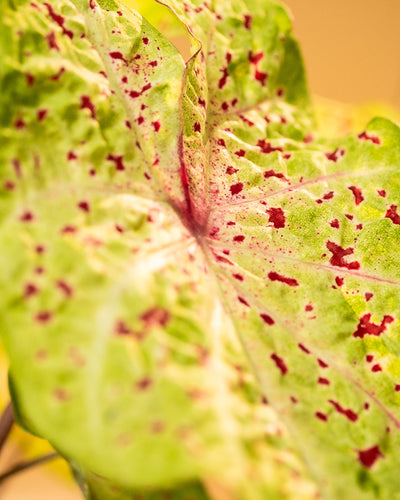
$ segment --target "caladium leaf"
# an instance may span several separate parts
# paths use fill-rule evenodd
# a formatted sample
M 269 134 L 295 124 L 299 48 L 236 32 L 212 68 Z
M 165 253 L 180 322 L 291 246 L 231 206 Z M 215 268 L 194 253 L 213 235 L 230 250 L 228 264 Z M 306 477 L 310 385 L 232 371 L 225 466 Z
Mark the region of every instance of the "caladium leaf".
M 284 9 L 274 2 L 167 2 L 195 35 L 193 56 L 185 65 L 175 48 L 137 14 L 112 0 L 34 2 L 3 0 L 0 21 L 2 95 L 0 105 L 2 189 L 0 199 L 2 276 L 1 330 L 9 358 L 16 404 L 30 429 L 49 440 L 87 479 L 92 498 L 163 498 L 167 489 L 172 498 L 250 499 L 277 498 L 396 498 L 400 417 L 398 406 L 400 383 L 398 354 L 399 280 L 398 227 L 400 132 L 395 125 L 377 118 L 360 135 L 334 141 L 313 137 L 313 122 L 301 58 Z M 265 396 L 248 371 L 251 366 Z

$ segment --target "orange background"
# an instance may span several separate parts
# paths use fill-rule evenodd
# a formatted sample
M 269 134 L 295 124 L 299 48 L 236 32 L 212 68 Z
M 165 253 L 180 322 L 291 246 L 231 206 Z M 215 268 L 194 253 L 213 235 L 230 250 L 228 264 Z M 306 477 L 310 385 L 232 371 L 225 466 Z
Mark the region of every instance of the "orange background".
M 311 91 L 319 95 L 351 103 L 358 103 L 374 100 L 385 101 L 400 108 L 400 0 L 394 0 L 333 0 L 286 0 L 285 4 L 290 8 L 294 19 L 294 30 L 300 42 L 304 57 Z

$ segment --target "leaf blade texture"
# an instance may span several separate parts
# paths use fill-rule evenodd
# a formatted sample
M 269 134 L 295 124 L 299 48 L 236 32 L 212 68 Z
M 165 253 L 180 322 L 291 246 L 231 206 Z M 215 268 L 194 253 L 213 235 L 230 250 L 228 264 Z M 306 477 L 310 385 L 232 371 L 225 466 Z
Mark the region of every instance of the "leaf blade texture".
M 10 48 L 0 67 L 2 81 L 1 128 L 2 197 L 0 203 L 4 301 L 0 319 L 17 404 L 31 430 L 49 439 L 63 455 L 79 464 L 95 499 L 161 495 L 168 489 L 175 498 L 191 494 L 203 498 L 353 498 L 397 498 L 399 410 L 398 317 L 399 313 L 398 196 L 399 128 L 384 119 L 375 119 L 360 134 L 337 140 L 317 137 L 302 62 L 286 11 L 275 2 L 184 3 L 166 1 L 195 36 L 192 56 L 185 65 L 176 49 L 135 12 L 115 2 L 4 2 L 1 17 L 2 45 Z

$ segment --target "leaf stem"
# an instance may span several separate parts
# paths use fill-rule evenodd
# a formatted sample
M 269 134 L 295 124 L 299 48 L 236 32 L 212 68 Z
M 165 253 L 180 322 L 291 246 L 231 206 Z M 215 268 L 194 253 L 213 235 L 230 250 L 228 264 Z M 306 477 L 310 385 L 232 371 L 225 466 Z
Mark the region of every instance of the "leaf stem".
M 9 402 L 5 408 L 0 418 L 0 452 L 1 452 L 5 444 L 15 421 L 14 414 L 11 401 Z
M 40 456 L 32 460 L 19 463 L 14 466 L 7 471 L 0 475 L 0 483 L 14 475 L 27 469 L 47 462 L 52 460 L 56 458 L 60 458 L 59 454 L 55 452 L 51 452 L 42 456 Z

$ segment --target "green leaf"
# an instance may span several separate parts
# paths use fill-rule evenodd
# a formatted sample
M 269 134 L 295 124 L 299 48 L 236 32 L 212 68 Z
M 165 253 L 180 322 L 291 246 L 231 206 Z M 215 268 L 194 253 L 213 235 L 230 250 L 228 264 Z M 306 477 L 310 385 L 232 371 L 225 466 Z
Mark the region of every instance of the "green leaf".
M 386 119 L 374 119 L 362 133 L 337 140 L 317 137 L 300 54 L 285 10 L 275 2 L 166 2 L 194 34 L 192 58 L 185 64 L 175 48 L 135 12 L 117 3 L 58 0 L 51 3 L 1 0 L 0 45 L 6 55 L 0 63 L 0 158 L 2 185 L 0 194 L 1 334 L 9 357 L 15 403 L 30 429 L 49 440 L 73 465 L 80 483 L 87 482 L 87 497 L 100 500 L 149 498 L 236 500 L 336 498 L 399 499 L 396 485 L 400 423 L 399 316 L 399 190 L 400 130 Z

